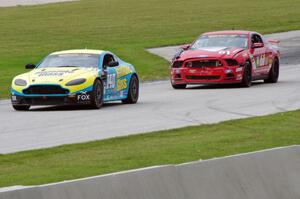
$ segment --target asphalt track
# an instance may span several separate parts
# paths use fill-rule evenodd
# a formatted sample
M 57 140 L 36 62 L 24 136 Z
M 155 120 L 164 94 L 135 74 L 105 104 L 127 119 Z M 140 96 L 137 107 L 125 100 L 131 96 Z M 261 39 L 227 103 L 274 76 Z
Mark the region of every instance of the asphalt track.
M 257 82 L 250 88 L 240 88 L 236 86 L 196 86 L 183 90 L 173 90 L 170 86 L 169 81 L 162 81 L 142 84 L 139 103 L 134 105 L 124 105 L 120 103 L 112 103 L 105 105 L 101 110 L 78 109 L 71 107 L 37 107 L 28 112 L 17 112 L 13 110 L 8 100 L 0 101 L 0 153 L 9 153 L 33 149 L 49 147 L 65 144 L 76 143 L 109 138 L 113 137 L 154 131 L 208 123 L 213 123 L 233 119 L 264 115 L 278 112 L 299 109 L 300 107 L 300 31 L 295 31 L 282 34 L 273 34 L 274 38 L 282 39 L 282 52 L 283 52 L 280 78 L 278 84 L 265 84 L 261 82 Z

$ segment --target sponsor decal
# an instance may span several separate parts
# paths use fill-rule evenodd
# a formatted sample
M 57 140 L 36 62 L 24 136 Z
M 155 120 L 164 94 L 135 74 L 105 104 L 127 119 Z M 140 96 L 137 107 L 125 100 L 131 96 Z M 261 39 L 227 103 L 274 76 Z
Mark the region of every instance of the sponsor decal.
M 244 69 L 241 67 L 237 68 L 236 67 L 236 72 L 240 72 Z
M 253 55 L 251 54 L 249 54 L 249 58 L 250 57 L 253 68 L 256 69 L 257 67 L 255 59 Z
M 202 58 L 206 58 L 210 56 L 206 55 L 200 55 L 197 57 Z
M 236 76 L 236 80 L 242 80 L 242 76 L 243 75 L 239 74 Z
M 127 88 L 127 79 L 123 78 L 125 79 L 119 79 L 118 82 L 117 91 L 119 91 L 123 90 Z
M 63 76 L 65 74 L 69 73 L 73 73 L 73 71 L 70 71 L 67 70 L 63 71 L 43 71 L 37 72 L 34 74 L 40 77 L 56 76 Z
M 233 70 L 232 69 L 229 69 L 225 70 L 225 73 L 233 73 Z
M 211 52 L 215 52 L 224 51 L 228 48 L 226 47 L 202 47 L 204 48 L 199 48 L 199 50 L 203 50 Z
M 268 59 L 266 54 L 263 54 L 256 56 L 255 60 L 256 66 L 257 67 L 261 67 L 269 64 L 269 59 Z
M 248 54 L 247 53 L 243 53 L 242 57 L 243 56 L 244 57 L 248 57 Z
M 260 60 L 261 60 L 260 56 L 257 56 L 256 59 L 256 64 L 258 68 L 260 65 Z
M 77 101 L 81 102 L 85 102 L 90 100 L 90 95 L 86 92 L 88 91 L 82 91 L 81 93 L 77 95 Z
M 231 52 L 227 50 L 228 51 L 222 50 L 218 52 L 219 54 L 223 55 L 227 54 L 225 55 L 230 55 Z
M 273 60 L 270 56 L 269 60 L 269 64 L 268 62 L 269 66 L 272 66 Z
M 130 67 L 127 66 L 124 66 L 116 68 L 117 77 L 120 78 L 121 77 L 129 74 L 132 73 L 132 69 L 131 71 Z
M 266 61 L 265 57 L 266 57 L 264 53 L 263 55 L 262 53 L 260 62 L 261 66 L 264 66 Z
M 59 54 L 56 56 L 61 57 L 72 57 L 76 56 L 85 57 L 93 57 L 93 55 L 85 53 L 75 53 L 77 54 L 73 53 L 69 53 L 71 54 Z
M 125 90 L 121 91 L 120 92 L 120 97 L 123 98 L 127 97 L 128 93 L 129 92 L 125 92 Z

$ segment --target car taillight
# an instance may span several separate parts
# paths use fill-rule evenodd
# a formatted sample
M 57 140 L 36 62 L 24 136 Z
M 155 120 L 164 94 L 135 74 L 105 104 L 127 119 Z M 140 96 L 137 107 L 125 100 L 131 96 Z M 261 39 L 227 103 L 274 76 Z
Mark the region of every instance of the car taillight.
M 183 63 L 182 61 L 175 61 L 172 66 L 172 68 L 181 68 Z

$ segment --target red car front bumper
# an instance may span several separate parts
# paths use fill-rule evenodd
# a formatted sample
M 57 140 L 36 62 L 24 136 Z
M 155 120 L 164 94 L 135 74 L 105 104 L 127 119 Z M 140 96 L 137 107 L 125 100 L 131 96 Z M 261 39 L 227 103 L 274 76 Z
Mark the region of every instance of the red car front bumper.
M 226 83 L 239 83 L 242 81 L 243 77 L 243 67 L 239 66 L 240 65 L 234 66 L 216 66 L 210 67 L 212 66 L 196 68 L 192 67 L 186 67 L 186 66 L 185 62 L 180 68 L 172 68 L 171 71 L 171 78 L 172 84 L 216 84 L 221 83 L 219 84 Z

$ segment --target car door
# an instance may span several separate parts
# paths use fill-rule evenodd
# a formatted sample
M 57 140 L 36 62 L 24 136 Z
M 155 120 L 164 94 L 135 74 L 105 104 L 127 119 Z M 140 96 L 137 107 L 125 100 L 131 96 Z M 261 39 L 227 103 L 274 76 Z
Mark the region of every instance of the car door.
M 264 75 L 266 70 L 266 68 L 268 65 L 268 58 L 269 56 L 267 52 L 266 51 L 266 46 L 262 38 L 259 34 L 254 33 L 254 34 L 251 35 L 251 48 L 250 53 L 252 54 L 253 58 L 253 62 L 252 62 L 254 74 L 254 79 Z M 256 44 L 261 44 L 261 46 L 259 45 Z
M 264 65 L 262 73 L 265 75 L 263 76 L 268 76 L 269 74 L 269 72 L 272 66 L 273 60 L 273 52 L 268 42 L 265 38 L 262 37 L 263 40 L 265 45 L 265 55 L 266 53 L 265 60 L 265 65 Z
M 118 66 L 115 67 L 116 72 L 117 76 L 117 85 L 116 92 L 119 97 L 119 99 L 123 99 L 127 97 L 130 80 L 132 72 L 132 70 L 128 65 L 128 64 L 124 62 L 119 58 L 115 55 L 114 54 L 114 58 L 115 62 L 118 62 Z

